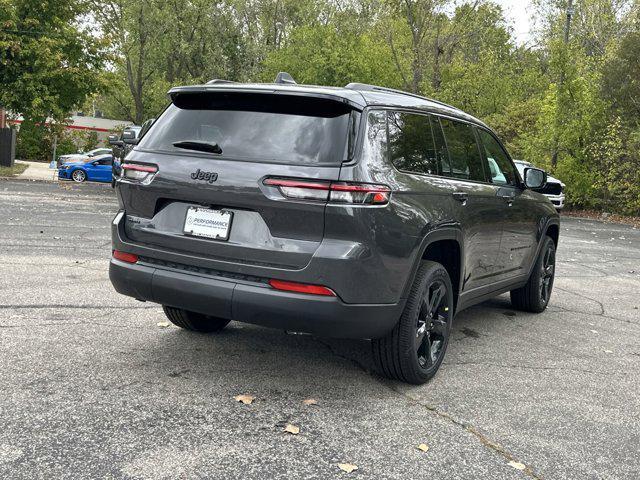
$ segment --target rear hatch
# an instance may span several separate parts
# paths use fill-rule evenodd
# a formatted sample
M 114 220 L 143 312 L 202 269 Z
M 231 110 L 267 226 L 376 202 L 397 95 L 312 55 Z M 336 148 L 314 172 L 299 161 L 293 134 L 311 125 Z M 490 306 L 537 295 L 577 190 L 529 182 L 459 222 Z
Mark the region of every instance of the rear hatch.
M 323 238 L 325 201 L 286 198 L 278 186 L 269 184 L 270 179 L 338 180 L 342 162 L 348 159 L 353 149 L 359 114 L 356 107 L 344 99 L 294 94 L 284 92 L 214 91 L 204 89 L 200 91 L 178 91 L 172 93 L 172 103 L 127 158 L 118 189 L 126 214 L 125 233 L 131 241 L 186 255 L 186 263 L 191 263 L 189 256 L 239 264 L 299 269 L 307 265 Z

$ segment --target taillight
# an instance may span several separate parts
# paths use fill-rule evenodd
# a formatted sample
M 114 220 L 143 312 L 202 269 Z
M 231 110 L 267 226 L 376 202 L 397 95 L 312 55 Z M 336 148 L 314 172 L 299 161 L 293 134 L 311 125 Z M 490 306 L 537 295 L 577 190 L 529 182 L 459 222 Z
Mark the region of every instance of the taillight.
M 125 252 L 117 251 L 119 250 L 114 250 L 113 253 L 113 258 L 127 263 L 135 263 L 139 260 L 137 255 Z
M 384 185 L 349 182 L 337 182 L 323 181 L 268 178 L 263 181 L 265 185 L 277 187 L 282 195 L 287 198 L 296 199 L 326 201 L 338 203 L 376 205 L 383 205 L 388 203 L 391 192 L 390 188 Z
M 141 164 L 127 163 L 123 163 L 121 167 L 122 171 L 121 178 L 135 182 L 139 182 L 150 181 L 154 174 L 157 173 L 158 169 L 157 165 Z
M 293 282 L 271 279 L 268 284 L 273 288 L 278 290 L 317 295 L 326 296 L 336 296 L 332 290 L 324 286 Z

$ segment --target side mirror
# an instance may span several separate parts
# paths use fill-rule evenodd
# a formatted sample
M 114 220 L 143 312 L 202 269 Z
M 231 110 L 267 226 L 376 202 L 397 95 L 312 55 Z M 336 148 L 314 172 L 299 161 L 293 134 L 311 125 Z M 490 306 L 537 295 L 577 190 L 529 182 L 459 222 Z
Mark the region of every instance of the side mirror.
M 122 139 L 123 143 L 131 145 L 135 145 L 138 143 L 138 139 L 135 136 L 135 132 L 131 131 L 124 131 L 122 135 Z
M 547 175 L 545 171 L 540 169 L 528 167 L 524 171 L 524 182 L 526 187 L 532 189 L 538 189 L 543 188 L 547 181 Z
M 122 143 L 119 139 L 118 135 L 114 134 L 108 136 L 108 143 L 111 145 L 118 146 L 122 145 Z

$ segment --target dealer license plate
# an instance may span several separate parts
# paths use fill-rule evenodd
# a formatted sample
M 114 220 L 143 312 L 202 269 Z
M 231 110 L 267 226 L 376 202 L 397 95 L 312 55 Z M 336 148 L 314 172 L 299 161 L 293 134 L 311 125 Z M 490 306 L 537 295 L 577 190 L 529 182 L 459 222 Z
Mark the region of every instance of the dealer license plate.
M 229 211 L 209 209 L 202 207 L 189 207 L 186 215 L 184 227 L 184 233 L 190 235 L 215 239 L 220 240 L 228 240 L 232 219 L 233 213 Z

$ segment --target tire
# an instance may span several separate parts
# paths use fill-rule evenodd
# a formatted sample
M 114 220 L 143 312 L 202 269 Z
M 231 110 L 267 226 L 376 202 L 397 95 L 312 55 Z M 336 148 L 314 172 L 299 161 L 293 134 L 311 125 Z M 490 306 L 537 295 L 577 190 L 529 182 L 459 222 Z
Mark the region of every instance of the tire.
M 430 261 L 422 261 L 412 286 L 403 312 L 396 326 L 386 337 L 372 340 L 372 350 L 374 361 L 379 372 L 386 377 L 413 384 L 423 384 L 434 376 L 442 363 L 448 343 L 454 311 L 453 306 L 453 291 L 448 273 L 441 264 Z
M 86 174 L 84 171 L 77 169 L 79 170 L 74 170 L 71 175 L 71 178 L 76 182 L 81 183 L 85 181 L 86 181 Z
M 545 310 L 549 302 L 551 295 L 554 281 L 555 271 L 555 254 L 556 250 L 554 241 L 551 237 L 545 236 L 542 247 L 530 276 L 525 286 L 510 292 L 511 303 L 515 309 L 535 313 L 539 313 Z
M 204 333 L 212 333 L 222 331 L 231 320 L 206 315 L 177 308 L 167 306 L 163 306 L 164 313 L 171 322 L 175 325 L 186 330 Z

